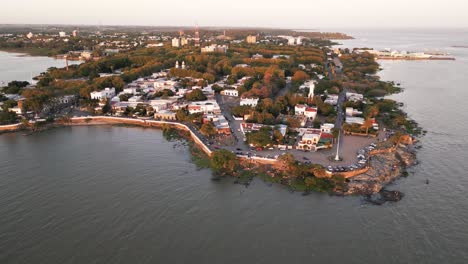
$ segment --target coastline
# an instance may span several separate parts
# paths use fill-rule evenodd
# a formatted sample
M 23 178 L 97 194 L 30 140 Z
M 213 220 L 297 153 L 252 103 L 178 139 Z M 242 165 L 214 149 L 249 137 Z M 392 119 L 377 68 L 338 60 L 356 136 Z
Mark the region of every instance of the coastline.
M 320 178 L 329 179 L 333 177 L 339 177 L 350 182 L 342 186 L 338 186 L 331 191 L 332 194 L 341 195 L 362 195 L 369 196 L 383 191 L 388 184 L 405 175 L 406 168 L 416 164 L 416 159 L 413 146 L 414 142 L 407 139 L 406 142 L 399 142 L 393 146 L 388 148 L 380 148 L 368 153 L 371 158 L 369 165 L 360 170 L 342 173 L 330 173 Z M 213 155 L 214 151 L 210 149 L 196 133 L 185 124 L 177 122 L 149 120 L 103 116 L 89 116 L 85 117 L 75 117 L 65 121 L 57 121 L 47 124 L 35 131 L 31 132 L 27 135 L 53 128 L 71 126 L 125 125 L 159 129 L 172 128 L 189 133 L 191 141 L 209 158 Z M 279 160 L 274 158 L 250 157 L 240 155 L 236 155 L 243 166 L 244 173 L 258 168 L 260 170 L 253 174 L 264 174 L 263 179 L 269 181 L 277 182 L 278 175 L 284 174 L 279 182 L 289 179 L 288 171 L 277 167 Z M 22 123 L 4 126 L 0 126 L 0 135 L 4 133 L 13 133 L 28 130 Z M 301 191 L 305 191 L 299 188 L 292 190 Z M 242 183 L 248 185 L 250 180 Z M 254 168 L 250 167 L 255 164 Z

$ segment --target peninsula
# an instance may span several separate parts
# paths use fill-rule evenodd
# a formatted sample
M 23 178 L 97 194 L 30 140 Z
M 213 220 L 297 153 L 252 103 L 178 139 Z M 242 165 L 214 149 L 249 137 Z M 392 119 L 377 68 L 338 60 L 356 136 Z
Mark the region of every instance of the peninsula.
M 404 169 L 415 163 L 414 144 L 421 131 L 415 122 L 407 118 L 399 103 L 384 97 L 402 89 L 392 83 L 381 81 L 376 74 L 379 69 L 376 55 L 364 50 L 332 49 L 330 38 L 349 37 L 338 33 L 316 33 L 281 30 L 186 28 L 178 30 L 128 31 L 116 29 L 82 34 L 78 31 L 50 33 L 10 33 L 0 35 L 0 49 L 14 42 L 18 49 L 42 48 L 50 42 L 63 42 L 68 48 L 49 54 L 83 58 L 87 62 L 61 69 L 51 68 L 36 78 L 36 83 L 14 81 L 1 89 L 0 104 L 3 110 L 0 114 L 0 131 L 15 131 L 19 129 L 39 130 L 45 126 L 123 124 L 162 128 L 166 131 L 183 131 L 181 135 L 190 137 L 201 150 L 217 177 L 228 176 L 237 177 L 240 183 L 248 184 L 254 175 L 305 193 L 314 190 L 342 194 L 372 194 L 381 191 L 388 183 L 405 174 Z M 86 50 L 69 50 L 69 43 L 87 43 Z

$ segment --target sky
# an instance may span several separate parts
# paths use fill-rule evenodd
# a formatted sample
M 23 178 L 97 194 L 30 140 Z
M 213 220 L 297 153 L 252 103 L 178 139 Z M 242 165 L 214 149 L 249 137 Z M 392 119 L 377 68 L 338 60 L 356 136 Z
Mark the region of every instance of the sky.
M 123 25 L 178 26 L 221 26 L 266 27 L 304 29 L 370 27 L 403 28 L 407 27 L 414 28 L 468 28 L 468 0 L 287 0 L 229 0 L 82 0 L 78 1 L 60 0 L 0 0 L 0 24 L 58 24 Z

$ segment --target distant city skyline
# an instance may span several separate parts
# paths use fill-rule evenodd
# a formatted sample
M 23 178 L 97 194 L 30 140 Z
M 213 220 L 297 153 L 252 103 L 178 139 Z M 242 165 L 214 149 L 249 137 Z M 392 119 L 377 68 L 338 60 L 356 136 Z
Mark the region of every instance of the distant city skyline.
M 170 26 L 189 26 L 197 24 L 201 26 L 263 27 L 286 28 L 309 28 L 313 29 L 336 28 L 371 27 L 452 27 L 457 28 L 468 27 L 468 17 L 466 13 L 468 9 L 468 3 L 464 0 L 426 1 L 428 0 L 394 0 L 389 3 L 379 3 L 374 0 L 336 0 L 332 2 L 321 0 L 293 0 L 279 4 L 264 0 L 254 1 L 247 0 L 227 1 L 202 0 L 192 1 L 175 0 L 167 1 L 137 0 L 121 2 L 105 0 L 96 1 L 82 0 L 79 4 L 65 5 L 59 0 L 7 0 L 1 3 L 2 9 L 0 24 L 49 24 L 122 25 Z

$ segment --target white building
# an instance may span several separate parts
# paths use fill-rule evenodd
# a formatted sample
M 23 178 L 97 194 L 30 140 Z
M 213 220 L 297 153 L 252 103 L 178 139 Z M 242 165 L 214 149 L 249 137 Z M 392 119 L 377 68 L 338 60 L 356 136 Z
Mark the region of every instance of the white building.
M 30 32 L 25 36 L 29 39 L 30 39 L 34 37 L 34 34 L 31 32 Z
M 204 53 L 216 53 L 214 52 L 221 53 L 226 53 L 228 49 L 228 46 L 224 45 L 220 45 L 212 44 L 212 45 L 201 48 L 201 52 Z
M 221 90 L 221 94 L 226 96 L 230 96 L 237 97 L 239 96 L 238 91 L 235 89 L 227 89 L 222 91 Z
M 134 95 L 138 93 L 137 88 L 135 87 L 127 87 L 129 88 L 125 88 L 123 91 L 124 94 L 132 94 Z
M 207 100 L 205 101 L 193 102 L 189 105 L 188 106 L 188 110 L 190 114 L 199 113 L 213 113 L 217 114 L 222 112 L 216 100 Z
M 311 120 L 315 120 L 315 119 L 317 115 L 317 108 L 311 107 L 307 107 L 304 113 L 305 116 Z
M 351 117 L 355 116 L 362 115 L 362 112 L 357 110 L 358 109 L 355 109 L 351 107 L 346 107 L 345 112 L 347 117 Z
M 364 97 L 362 94 L 354 93 L 346 93 L 346 97 L 348 101 L 354 102 L 358 102 L 363 101 Z
M 295 115 L 301 116 L 305 116 L 310 119 L 313 120 L 316 118 L 317 114 L 317 108 L 307 106 L 307 105 L 300 104 L 295 106 Z
M 257 98 L 241 98 L 240 103 L 241 106 L 247 105 L 248 106 L 256 107 L 258 103 L 259 99 Z
M 307 107 L 307 105 L 301 104 L 297 105 L 295 107 L 295 115 L 304 115 L 305 111 Z
M 181 45 L 181 40 L 178 38 L 173 38 L 172 41 L 172 47 L 180 47 Z
M 328 95 L 325 101 L 324 102 L 331 105 L 337 105 L 338 103 L 339 96 L 337 95 Z
M 334 124 L 328 123 L 324 123 L 326 124 L 322 124 L 320 130 L 321 128 L 322 133 L 332 133 L 332 131 L 335 126 Z
M 96 100 L 101 100 L 104 98 L 111 98 L 115 96 L 115 88 L 106 88 L 103 90 L 99 91 L 95 91 L 90 93 L 91 99 Z
M 365 121 L 364 118 L 358 117 L 346 117 L 346 123 L 351 124 L 356 124 L 363 125 Z
M 67 36 L 66 33 L 67 32 L 59 32 L 59 37 L 63 38 Z

